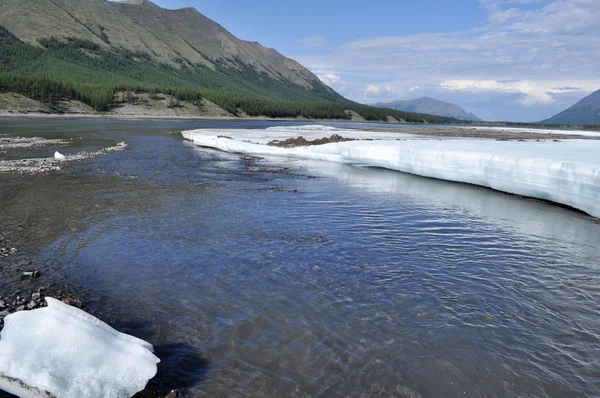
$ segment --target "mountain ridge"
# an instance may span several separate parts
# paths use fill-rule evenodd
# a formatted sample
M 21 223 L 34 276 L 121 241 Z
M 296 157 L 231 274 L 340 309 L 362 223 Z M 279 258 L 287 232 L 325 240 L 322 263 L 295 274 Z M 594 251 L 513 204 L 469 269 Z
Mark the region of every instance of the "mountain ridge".
M 428 97 L 423 97 L 407 100 L 398 100 L 386 103 L 379 102 L 371 105 L 377 107 L 394 109 L 409 112 L 421 113 L 447 117 L 452 117 L 459 120 L 470 121 L 482 121 L 477 116 L 464 110 L 461 106 L 447 102 L 438 100 Z
M 221 66 L 236 68 L 249 66 L 275 80 L 291 83 L 309 90 L 319 87 L 336 96 L 335 92 L 324 84 L 311 72 L 295 61 L 286 57 L 275 50 L 264 47 L 258 43 L 240 40 L 220 25 L 206 17 L 195 9 L 190 7 L 173 10 L 164 9 L 149 1 L 131 0 L 124 2 L 111 2 L 104 0 L 29 0 L 25 2 L 18 0 L 4 0 L 6 6 L 0 12 L 0 23 L 21 40 L 37 46 L 39 39 L 54 37 L 60 39 L 72 37 L 91 41 L 105 48 L 124 48 L 135 53 L 145 53 L 158 62 L 179 67 L 183 63 L 191 65 L 202 64 L 214 70 Z
M 370 107 L 346 99 L 319 80 L 317 76 L 294 60 L 256 42 L 240 40 L 223 27 L 191 7 L 170 11 L 148 1 L 109 2 L 105 0 L 1 0 L 0 14 L 0 93 L 15 93 L 37 101 L 51 112 L 62 112 L 64 102 L 80 102 L 98 112 L 116 112 L 125 108 L 163 106 L 173 113 L 181 108 L 195 106 L 201 114 L 208 100 L 230 115 L 255 117 L 350 120 L 357 117 L 370 121 L 403 121 L 415 123 L 456 123 L 456 119 Z
M 600 124 L 600 90 L 598 90 L 585 97 L 569 108 L 541 122 L 541 123 L 552 124 L 585 124 L 596 125 Z

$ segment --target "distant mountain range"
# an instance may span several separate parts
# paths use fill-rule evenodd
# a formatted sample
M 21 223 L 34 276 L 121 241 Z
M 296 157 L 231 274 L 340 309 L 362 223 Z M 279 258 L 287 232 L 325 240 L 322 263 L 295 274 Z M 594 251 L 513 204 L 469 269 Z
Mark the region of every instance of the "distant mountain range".
M 402 111 L 428 114 L 447 117 L 451 117 L 456 119 L 468 121 L 482 121 L 478 117 L 471 113 L 469 113 L 459 106 L 454 104 L 426 97 L 408 100 L 399 100 L 387 103 L 376 103 L 371 105 L 382 108 L 388 108 Z
M 581 100 L 566 110 L 546 120 L 542 121 L 542 123 L 551 124 L 591 124 L 600 125 L 600 90 L 599 90 Z

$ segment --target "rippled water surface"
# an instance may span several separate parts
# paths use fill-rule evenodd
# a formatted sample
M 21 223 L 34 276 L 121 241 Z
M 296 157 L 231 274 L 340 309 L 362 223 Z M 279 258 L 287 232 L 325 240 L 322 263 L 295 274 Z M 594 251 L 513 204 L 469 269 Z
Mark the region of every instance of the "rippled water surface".
M 522 199 L 477 187 L 428 179 L 385 170 L 297 160 L 250 158 L 195 147 L 172 132 L 198 127 L 264 127 L 268 124 L 196 122 L 84 121 L 0 122 L 3 133 L 61 138 L 76 137 L 72 150 L 128 141 L 128 150 L 73 165 L 66 172 L 40 177 L 0 177 L 5 199 L 4 211 L 34 218 L 40 261 L 53 261 L 55 272 L 93 291 L 112 312 L 125 315 L 115 323 L 122 329 L 150 340 L 170 372 L 161 376 L 179 383 L 190 397 L 247 396 L 600 397 L 600 226 L 579 213 L 538 201 Z

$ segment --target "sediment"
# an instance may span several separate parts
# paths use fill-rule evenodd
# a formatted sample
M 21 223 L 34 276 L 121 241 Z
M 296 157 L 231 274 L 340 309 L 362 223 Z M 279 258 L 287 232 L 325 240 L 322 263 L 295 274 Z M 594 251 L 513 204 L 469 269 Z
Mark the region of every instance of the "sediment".
M 306 146 L 317 145 L 322 145 L 330 143 L 336 143 L 340 142 L 353 141 L 357 139 L 343 137 L 337 134 L 334 134 L 330 137 L 325 137 L 317 139 L 311 141 L 306 139 L 302 136 L 294 138 L 290 138 L 283 141 L 275 140 L 271 141 L 266 145 L 287 148 Z

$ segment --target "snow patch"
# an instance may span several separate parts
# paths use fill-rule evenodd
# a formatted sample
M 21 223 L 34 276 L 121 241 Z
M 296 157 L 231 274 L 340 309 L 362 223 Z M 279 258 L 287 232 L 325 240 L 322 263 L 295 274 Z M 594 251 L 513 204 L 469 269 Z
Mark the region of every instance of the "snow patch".
M 57 151 L 54 154 L 54 158 L 57 160 L 61 161 L 65 161 L 66 160 L 66 156 L 62 154 Z
M 53 396 L 59 398 L 92 398 L 96 397 L 119 398 L 127 398 L 144 389 L 148 381 L 156 375 L 158 359 L 153 353 L 152 345 L 135 337 L 118 332 L 103 322 L 83 311 L 51 298 L 46 298 L 48 307 L 31 311 L 22 311 L 7 316 L 0 340 L 0 389 L 24 397 Z
M 198 130 L 183 132 L 183 137 L 198 145 L 236 153 L 265 156 L 269 155 L 302 158 L 385 168 L 433 178 L 479 185 L 514 194 L 542 199 L 570 206 L 596 216 L 600 216 L 600 201 L 596 200 L 600 193 L 600 141 L 584 140 L 572 140 L 561 142 L 531 142 L 476 140 L 403 140 L 355 141 L 291 148 L 272 147 L 264 144 L 269 138 L 278 139 L 287 132 L 287 138 L 311 132 L 298 129 L 280 128 L 273 130 L 272 138 L 269 131 L 253 132 L 254 136 L 262 134 L 261 141 L 249 142 L 243 139 L 243 134 L 233 131 Z M 381 133 L 360 132 L 363 138 L 370 138 Z M 223 139 L 223 135 L 234 136 Z

